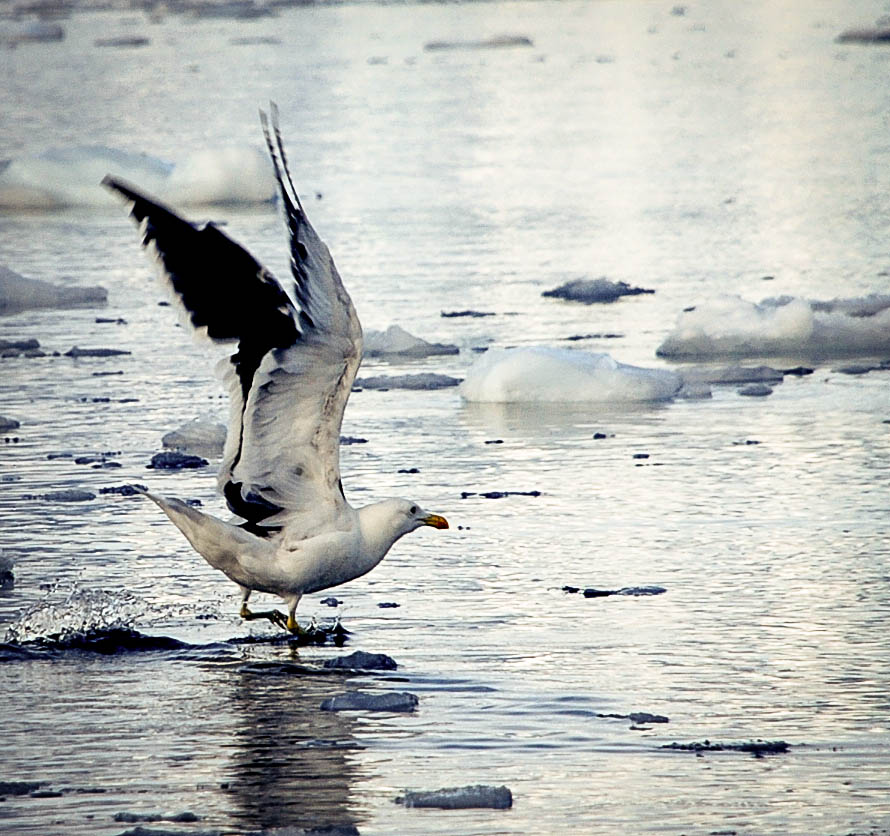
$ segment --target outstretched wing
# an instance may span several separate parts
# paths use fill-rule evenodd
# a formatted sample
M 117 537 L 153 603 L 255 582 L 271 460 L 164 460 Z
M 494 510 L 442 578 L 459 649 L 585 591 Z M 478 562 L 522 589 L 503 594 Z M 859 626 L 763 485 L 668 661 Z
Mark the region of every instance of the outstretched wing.
M 219 484 L 231 510 L 246 520 L 246 528 L 260 534 L 289 523 L 303 527 L 306 535 L 335 521 L 345 507 L 339 471 L 339 436 L 343 413 L 361 359 L 362 339 L 360 323 L 328 250 L 307 220 L 290 179 L 276 123 L 272 137 L 264 115 L 263 123 L 280 188 L 290 237 L 293 286 L 280 283 L 248 253 L 211 223 L 199 228 L 119 179 L 106 177 L 102 183 L 131 201 L 131 214 L 141 227 L 144 245 L 156 252 L 164 276 L 195 326 L 216 342 L 238 342 L 223 374 L 231 397 L 231 414 Z

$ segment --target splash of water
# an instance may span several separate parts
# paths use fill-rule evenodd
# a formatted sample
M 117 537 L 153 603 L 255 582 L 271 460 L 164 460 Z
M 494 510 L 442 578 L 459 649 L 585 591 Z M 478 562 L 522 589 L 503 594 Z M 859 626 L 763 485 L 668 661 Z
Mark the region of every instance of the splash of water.
M 34 604 L 22 613 L 17 620 L 9 625 L 4 639 L 6 643 L 22 644 L 28 642 L 51 643 L 69 642 L 73 639 L 106 631 L 131 629 L 140 615 L 146 610 L 144 603 L 137 596 L 125 591 L 110 592 L 96 589 L 83 589 L 75 583 L 66 588 L 55 586 L 49 590 L 42 600 Z

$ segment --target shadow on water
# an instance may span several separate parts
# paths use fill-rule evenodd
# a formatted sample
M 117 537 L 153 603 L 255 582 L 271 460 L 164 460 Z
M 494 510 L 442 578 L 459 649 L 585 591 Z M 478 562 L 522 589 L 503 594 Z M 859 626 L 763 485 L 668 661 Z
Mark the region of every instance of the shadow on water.
M 237 808 L 231 811 L 232 816 L 252 828 L 266 829 L 289 827 L 312 829 L 337 828 L 337 832 L 352 833 L 358 822 L 349 805 L 350 792 L 359 779 L 358 765 L 351 753 L 359 747 L 354 735 L 355 719 L 345 714 L 320 710 L 321 701 L 339 689 L 340 676 L 320 675 L 303 670 L 296 659 L 293 663 L 246 664 L 232 676 L 231 709 L 240 720 L 234 739 L 231 761 L 225 772 L 228 779 L 225 789 Z

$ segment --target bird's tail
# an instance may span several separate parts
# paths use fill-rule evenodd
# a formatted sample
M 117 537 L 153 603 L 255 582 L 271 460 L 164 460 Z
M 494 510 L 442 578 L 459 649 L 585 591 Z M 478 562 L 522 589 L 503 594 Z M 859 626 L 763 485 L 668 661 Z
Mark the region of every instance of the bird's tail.
M 139 491 L 157 505 L 183 534 L 193 547 L 213 567 L 228 574 L 237 567 L 239 556 L 269 547 L 263 540 L 245 531 L 241 528 L 198 510 L 177 498 L 161 496 L 145 490 Z

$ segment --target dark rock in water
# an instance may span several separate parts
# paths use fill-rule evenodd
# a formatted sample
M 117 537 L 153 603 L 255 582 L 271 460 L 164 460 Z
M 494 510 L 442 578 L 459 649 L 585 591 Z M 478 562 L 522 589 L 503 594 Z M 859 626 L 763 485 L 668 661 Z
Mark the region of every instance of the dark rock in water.
M 122 48 L 146 46 L 150 44 L 149 38 L 138 36 L 121 36 L 117 37 L 100 38 L 93 41 L 95 47 L 105 47 Z
M 58 798 L 63 796 L 63 792 L 56 790 L 38 790 L 29 794 L 29 798 Z
M 799 366 L 782 370 L 782 375 L 795 376 L 806 376 L 814 373 L 814 369 L 803 366 Z
M 430 791 L 406 791 L 404 797 L 396 798 L 396 803 L 402 803 L 407 807 L 449 809 L 471 809 L 476 808 L 507 809 L 513 806 L 512 792 L 505 786 L 472 785 L 463 787 L 442 789 Z
M 7 431 L 17 429 L 20 427 L 20 422 L 14 419 L 0 416 L 0 431 Z
M 746 742 L 714 743 L 708 740 L 682 744 L 674 742 L 659 748 L 677 751 L 688 751 L 696 753 L 707 752 L 734 751 L 747 752 L 758 758 L 768 754 L 778 754 L 787 752 L 790 747 L 786 741 L 767 741 L 759 740 Z
M 151 828 L 147 828 L 137 825 L 136 827 L 118 834 L 118 836 L 222 836 L 222 831 L 216 830 L 203 830 L 199 831 L 191 830 L 175 830 Z
M 501 35 L 479 40 L 433 41 L 427 42 L 424 46 L 424 50 L 429 51 L 457 49 L 483 49 L 517 47 L 533 47 L 533 41 L 526 36 L 516 35 Z
M 130 355 L 131 351 L 107 348 L 90 348 L 82 349 L 77 346 L 73 346 L 69 351 L 65 352 L 64 356 L 75 358 L 88 357 L 105 357 L 125 355 Z
M 324 662 L 323 667 L 329 669 L 370 670 L 397 670 L 397 662 L 387 655 L 382 653 L 370 653 L 358 650 L 350 654 L 329 659 Z
M 39 640 L 33 645 L 51 650 L 71 650 L 89 652 L 105 655 L 114 655 L 122 653 L 178 650 L 188 648 L 188 644 L 174 638 L 163 636 L 149 636 L 128 628 L 116 628 L 77 634 L 69 637 L 52 640 Z
M 641 587 L 626 587 L 615 590 L 606 590 L 595 588 L 587 588 L 583 589 L 583 596 L 586 598 L 596 598 L 616 595 L 636 597 L 657 595 L 665 593 L 667 591 L 664 587 L 656 586 L 643 586 Z M 562 586 L 562 591 L 572 594 L 582 591 L 578 586 Z
M 325 598 L 321 599 L 320 604 L 325 605 L 331 607 L 336 607 L 340 605 L 342 601 L 332 596 L 330 596 Z
M 442 311 L 440 315 L 444 318 L 461 318 L 465 317 L 470 318 L 479 318 L 493 316 L 497 315 L 493 312 L 484 312 L 472 310 L 464 310 L 462 311 L 452 311 L 450 312 Z
M 128 496 L 139 495 L 147 491 L 147 487 L 140 484 L 125 484 L 127 485 L 103 487 L 99 489 L 99 494 L 116 494 L 124 496 Z
M 378 608 L 385 609 L 399 608 L 400 604 L 393 602 L 382 602 L 377 604 Z
M 39 498 L 51 502 L 79 502 L 90 501 L 96 499 L 96 495 L 90 491 L 73 489 L 58 491 L 41 495 Z
M 0 591 L 14 588 L 14 572 L 13 574 L 14 563 L 13 559 L 1 553 L 0 554 Z
M 582 334 L 572 335 L 564 339 L 567 341 L 577 341 L 595 339 L 614 339 L 623 338 L 624 335 L 615 333 L 589 333 L 587 334 Z
M 612 713 L 600 713 L 595 716 L 600 718 L 611 719 L 629 720 L 634 724 L 654 724 L 669 723 L 669 718 L 663 715 L 651 714 L 647 712 L 633 712 L 627 715 Z
M 784 373 L 768 366 L 748 366 L 730 365 L 721 367 L 697 366 L 682 370 L 682 377 L 685 383 L 692 384 L 731 384 L 754 383 L 778 383 L 782 381 Z
M 203 467 L 209 464 L 207 460 L 197 456 L 182 453 L 175 451 L 168 451 L 155 454 L 152 458 L 150 463 L 147 467 L 155 469 L 182 469 Z
M 348 691 L 343 694 L 332 697 L 323 701 L 320 706 L 321 710 L 330 711 L 362 711 L 413 712 L 419 703 L 417 695 L 405 692 L 388 692 L 380 694 L 372 694 L 355 691 Z
M 39 349 L 40 345 L 39 341 L 35 339 L 13 340 L 6 340 L 0 339 L 0 351 L 7 350 L 26 351 Z
M 406 468 L 400 469 L 397 472 L 401 474 L 416 474 L 421 473 L 419 469 L 415 467 L 410 468 Z
M 768 385 L 761 383 L 753 383 L 738 390 L 738 394 L 741 396 L 758 397 L 765 397 L 770 395 L 773 393 L 773 389 Z
M 166 821 L 180 823 L 191 823 L 200 821 L 200 817 L 194 813 L 187 811 L 177 814 L 143 813 L 134 813 L 125 811 L 114 814 L 114 821 L 126 823 L 151 822 Z
M 569 301 L 581 302 L 587 304 L 613 302 L 623 296 L 646 294 L 653 294 L 655 290 L 633 287 L 624 281 L 614 282 L 602 277 L 595 279 L 578 279 L 570 281 L 554 289 L 541 293 L 545 297 L 560 298 Z
M 488 499 L 496 499 L 505 498 L 511 496 L 520 496 L 537 497 L 541 496 L 541 492 L 537 490 L 530 491 L 492 491 L 479 493 L 463 491 L 460 498 L 465 499 L 474 496 L 479 496 Z
M 19 781 L 0 781 L 0 796 L 17 796 L 28 795 L 38 790 L 42 784 L 41 782 Z
M 420 373 L 394 376 L 382 375 L 364 378 L 355 381 L 355 385 L 361 388 L 378 390 L 395 389 L 420 390 L 433 390 L 458 386 L 462 380 L 447 375 L 432 373 Z
M 628 715 L 628 717 L 634 724 L 658 724 L 669 723 L 669 718 L 663 715 L 652 714 L 645 712 L 633 712 Z
M 339 443 L 340 441 L 341 446 L 367 443 L 367 439 L 359 437 L 345 436 L 340 436 Z
M 868 27 L 849 29 L 844 31 L 836 37 L 836 43 L 884 44 L 890 44 L 890 26 L 876 26 L 874 27 Z

